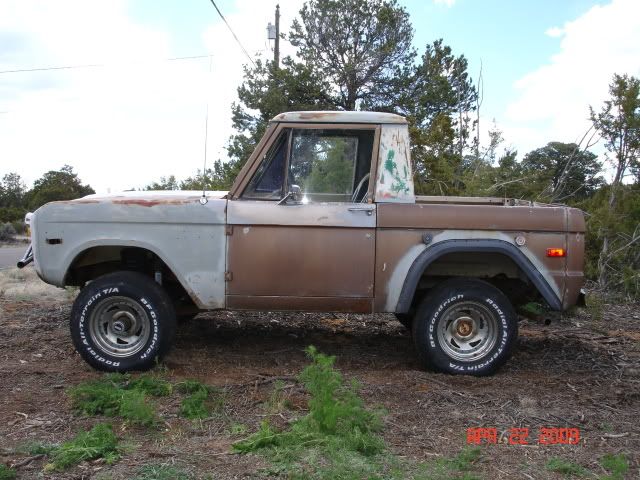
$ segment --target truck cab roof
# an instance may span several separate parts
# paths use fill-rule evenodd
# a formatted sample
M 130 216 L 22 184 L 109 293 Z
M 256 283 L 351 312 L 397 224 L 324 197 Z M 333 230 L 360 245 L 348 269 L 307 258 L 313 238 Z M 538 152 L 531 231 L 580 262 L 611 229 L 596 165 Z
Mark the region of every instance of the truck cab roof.
M 282 113 L 274 117 L 270 122 L 317 123 L 360 123 L 383 124 L 407 124 L 406 119 L 402 116 L 390 113 L 359 111 L 300 111 L 298 112 L 288 112 Z

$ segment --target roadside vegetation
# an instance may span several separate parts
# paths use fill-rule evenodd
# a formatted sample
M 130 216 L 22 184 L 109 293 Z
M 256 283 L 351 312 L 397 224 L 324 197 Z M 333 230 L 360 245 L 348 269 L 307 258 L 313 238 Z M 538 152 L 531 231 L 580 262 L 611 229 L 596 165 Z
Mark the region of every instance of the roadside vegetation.
M 42 282 L 33 268 L 19 269 L 15 267 L 1 270 L 0 271 L 0 300 L 4 299 L 15 302 L 30 301 L 34 301 L 50 303 L 63 303 L 73 299 L 77 293 L 77 288 L 73 287 L 62 289 Z

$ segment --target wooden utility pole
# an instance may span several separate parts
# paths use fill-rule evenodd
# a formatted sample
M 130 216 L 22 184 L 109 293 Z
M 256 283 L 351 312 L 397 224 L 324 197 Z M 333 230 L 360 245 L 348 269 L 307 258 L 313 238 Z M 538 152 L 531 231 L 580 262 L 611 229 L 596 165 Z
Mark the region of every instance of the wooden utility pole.
M 280 54 L 279 49 L 279 37 L 280 27 L 279 29 L 280 17 L 279 4 L 277 4 L 275 14 L 275 33 L 274 56 L 274 64 L 276 71 L 279 67 L 279 58 Z

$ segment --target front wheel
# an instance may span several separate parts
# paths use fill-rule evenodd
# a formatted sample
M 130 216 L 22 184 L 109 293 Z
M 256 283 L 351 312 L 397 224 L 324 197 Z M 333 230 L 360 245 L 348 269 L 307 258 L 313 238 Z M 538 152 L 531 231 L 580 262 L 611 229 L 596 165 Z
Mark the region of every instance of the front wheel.
M 445 282 L 432 291 L 422 302 L 416 314 L 413 325 L 414 342 L 421 362 L 426 367 L 452 374 L 466 374 L 478 376 L 489 375 L 495 372 L 510 356 L 517 337 L 517 316 L 510 302 L 501 291 L 486 282 L 474 279 L 453 279 Z
M 175 333 L 176 319 L 174 308 L 168 295 L 153 279 L 136 272 L 123 271 L 104 275 L 89 283 L 82 290 L 74 303 L 71 314 L 70 326 L 72 338 L 76 348 L 85 361 L 98 370 L 109 371 L 149 370 L 169 351 Z

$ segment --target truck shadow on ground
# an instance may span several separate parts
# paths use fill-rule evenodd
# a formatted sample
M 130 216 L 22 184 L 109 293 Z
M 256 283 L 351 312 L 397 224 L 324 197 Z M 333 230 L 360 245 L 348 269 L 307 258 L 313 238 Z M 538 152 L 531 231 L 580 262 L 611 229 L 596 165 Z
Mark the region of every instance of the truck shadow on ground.
M 175 347 L 167 362 L 184 363 L 194 352 L 198 356 L 206 355 L 210 361 L 218 362 L 221 358 L 246 368 L 257 368 L 280 367 L 286 364 L 299 368 L 307 362 L 304 350 L 308 345 L 314 345 L 324 353 L 337 356 L 339 365 L 353 367 L 418 369 L 409 332 L 392 317 L 382 316 L 344 315 L 271 312 L 213 312 L 199 315 L 196 319 L 179 325 Z
M 167 362 L 184 366 L 195 357 L 202 362 L 225 363 L 245 368 L 258 369 L 289 367 L 302 367 L 306 361 L 304 350 L 308 345 L 314 345 L 325 353 L 338 356 L 338 364 L 345 369 L 415 371 L 423 370 L 418 363 L 410 333 L 391 315 L 345 315 L 267 312 L 211 312 L 179 325 L 175 346 Z M 581 373 L 615 375 L 617 359 L 606 346 L 564 334 L 561 325 L 550 327 L 538 323 L 522 328 L 518 346 L 511 359 L 497 375 L 510 375 L 518 377 L 575 375 Z

